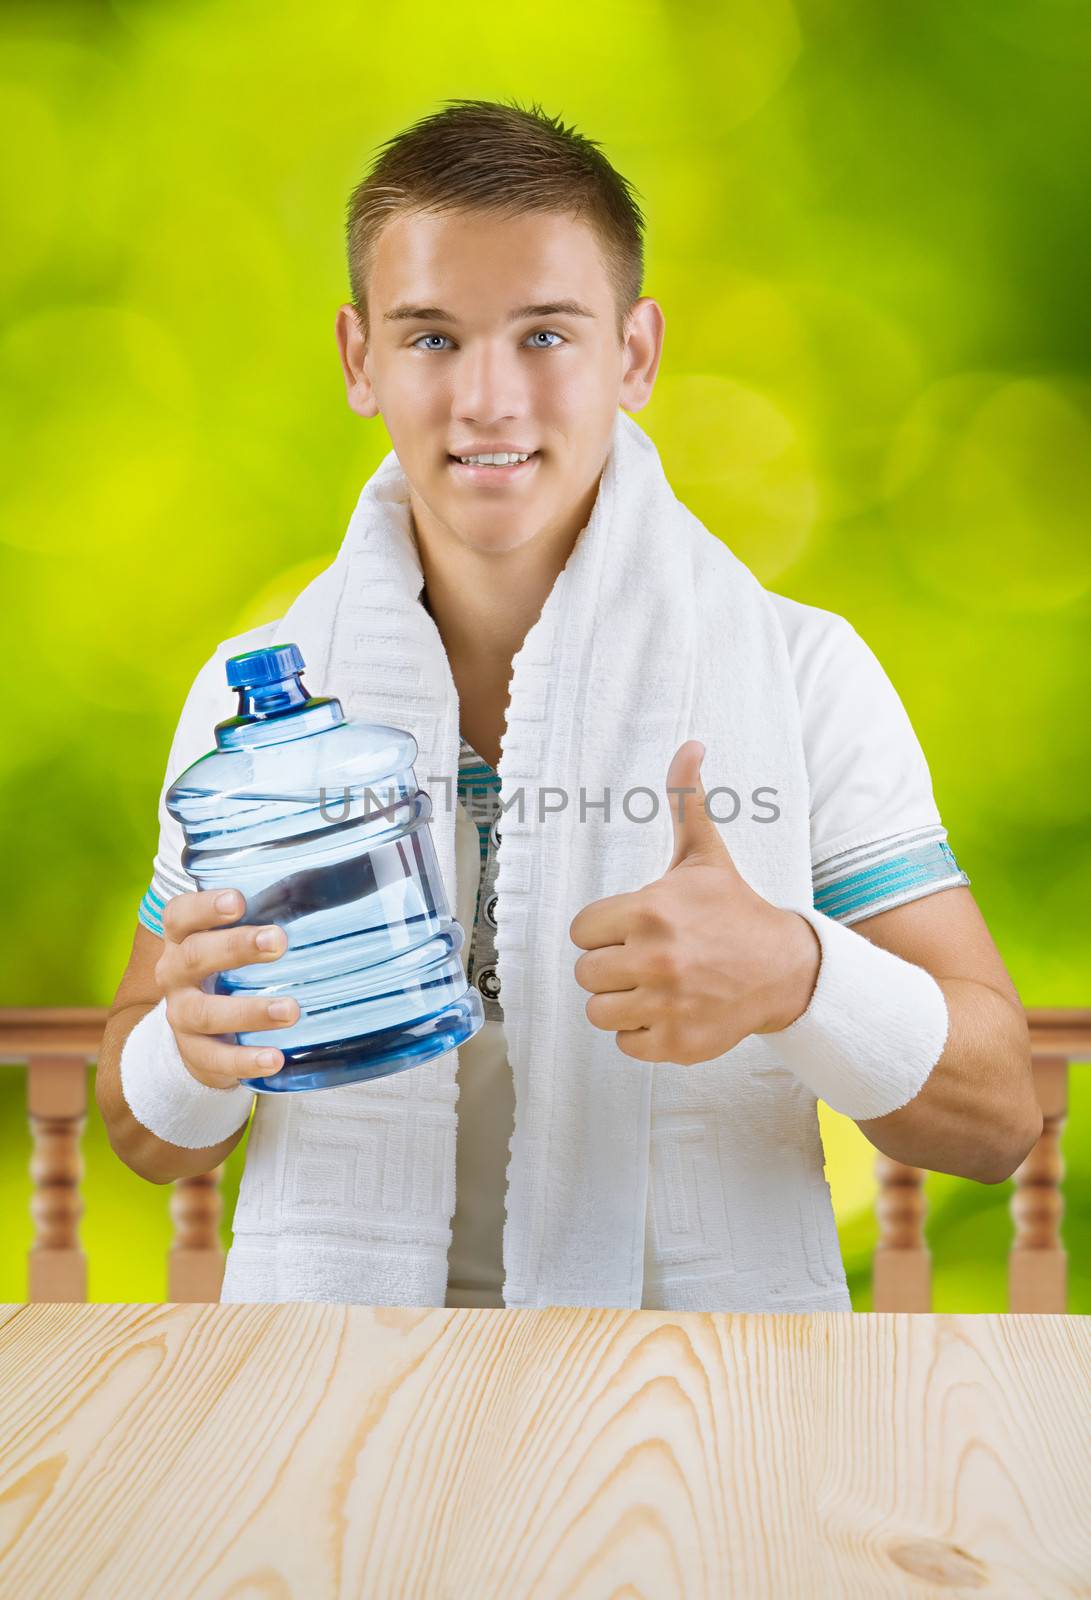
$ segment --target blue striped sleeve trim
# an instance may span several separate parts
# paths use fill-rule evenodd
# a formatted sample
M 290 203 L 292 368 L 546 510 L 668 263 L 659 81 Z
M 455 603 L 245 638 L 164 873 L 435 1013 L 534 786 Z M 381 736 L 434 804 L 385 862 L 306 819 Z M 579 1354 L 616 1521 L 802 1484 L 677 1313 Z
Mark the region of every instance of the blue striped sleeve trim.
M 163 938 L 162 915 L 165 902 L 156 893 L 150 885 L 138 907 L 138 920 L 153 933 Z
M 163 937 L 162 916 L 167 900 L 180 894 L 194 891 L 198 885 L 186 873 L 177 871 L 170 862 L 157 855 L 153 868 L 152 878 L 138 909 L 138 918 L 151 932 Z
M 970 877 L 960 868 L 941 828 L 933 828 L 848 851 L 823 863 L 813 874 L 815 908 L 846 925 L 945 888 L 970 884 Z

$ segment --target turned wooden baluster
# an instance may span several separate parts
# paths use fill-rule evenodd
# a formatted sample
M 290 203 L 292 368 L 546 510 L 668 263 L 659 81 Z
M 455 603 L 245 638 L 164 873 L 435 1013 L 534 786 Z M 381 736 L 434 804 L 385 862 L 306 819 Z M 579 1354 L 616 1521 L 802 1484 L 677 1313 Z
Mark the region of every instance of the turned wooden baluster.
M 87 1297 L 87 1262 L 79 1242 L 78 1227 L 84 1208 L 80 1187 L 83 1171 L 81 1140 L 87 1109 L 87 1067 L 84 1059 L 43 1054 L 28 1056 L 27 1103 L 32 1139 L 32 1153 L 29 1168 L 33 1186 L 30 1210 L 36 1229 L 28 1260 L 28 1294 L 30 1302 L 85 1302 Z
M 222 1164 L 210 1172 L 175 1181 L 170 1200 L 170 1213 L 174 1227 L 174 1240 L 168 1256 L 168 1302 L 217 1302 L 220 1296 L 225 1260 L 219 1236 L 219 1224 L 222 1208 L 220 1185 L 223 1168 Z
M 1067 1113 L 1068 1060 L 1064 1057 L 1035 1055 L 1033 1060 L 1035 1085 L 1043 1112 L 1044 1126 L 1037 1144 L 1015 1172 L 1011 1208 L 1016 1234 L 1009 1258 L 1009 1311 L 1028 1313 L 1064 1313 L 1067 1303 L 1067 1256 L 1059 1233 L 1064 1204 L 1061 1183 L 1064 1171 L 1060 1142 Z
M 873 1310 L 878 1311 L 930 1312 L 932 1298 L 930 1254 L 925 1240 L 924 1223 L 927 1205 L 923 1170 L 905 1165 L 880 1153 L 876 1162 L 876 1174 L 879 1184 L 876 1206 L 880 1235 L 873 1261 Z

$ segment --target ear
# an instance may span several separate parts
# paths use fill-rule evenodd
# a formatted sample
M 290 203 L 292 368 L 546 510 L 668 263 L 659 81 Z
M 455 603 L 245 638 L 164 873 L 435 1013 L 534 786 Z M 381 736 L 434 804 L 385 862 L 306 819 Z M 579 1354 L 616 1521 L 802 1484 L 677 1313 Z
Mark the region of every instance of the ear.
M 624 347 L 624 368 L 618 403 L 629 413 L 641 411 L 651 397 L 664 346 L 665 320 L 661 306 L 651 296 L 642 296 L 631 307 L 627 317 Z
M 338 310 L 335 326 L 335 333 L 345 382 L 348 406 L 363 418 L 371 418 L 381 414 L 368 371 L 368 344 L 354 307 L 350 304 L 342 304 Z

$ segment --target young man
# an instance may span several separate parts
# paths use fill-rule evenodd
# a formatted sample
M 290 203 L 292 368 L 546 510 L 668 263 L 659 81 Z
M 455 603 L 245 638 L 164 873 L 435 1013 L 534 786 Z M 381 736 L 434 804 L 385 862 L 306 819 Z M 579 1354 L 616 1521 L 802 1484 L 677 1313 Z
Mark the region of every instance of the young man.
M 544 1303 L 505 1296 L 504 1228 L 517 1114 L 507 1044 L 518 1024 L 503 1008 L 500 777 L 517 657 L 592 523 L 619 414 L 640 411 L 652 392 L 663 348 L 664 318 L 656 300 L 642 295 L 642 220 L 628 186 L 589 143 L 536 111 L 463 101 L 400 135 L 352 197 L 348 231 L 353 302 L 340 307 L 335 328 L 349 406 L 364 419 L 382 415 L 406 484 L 422 606 L 438 632 L 459 703 L 456 913 L 468 934 L 463 959 L 485 1002 L 486 1027 L 459 1051 L 455 1208 L 435 1207 L 435 1230 L 451 1219 L 444 1305 Z M 675 853 L 657 880 L 577 905 L 564 960 L 587 995 L 585 1022 L 611 1036 L 617 1052 L 662 1071 L 714 1061 L 748 1038 L 776 1039 L 813 1093 L 842 1110 L 883 1055 L 920 1057 L 886 1114 L 855 1118 L 874 1146 L 909 1164 L 996 1183 L 1014 1171 L 1041 1133 L 1022 1006 L 949 846 L 933 798 L 927 765 L 902 706 L 874 655 L 841 616 L 769 594 L 787 656 L 808 781 L 812 907 L 793 910 L 753 892 L 703 801 L 701 730 L 676 748 L 667 773 Z M 225 1042 L 235 1032 L 292 1025 L 299 1008 L 277 1017 L 258 1001 L 205 995 L 200 983 L 213 972 L 281 954 L 286 931 L 233 926 L 242 910 L 195 891 L 181 868 L 181 833 L 161 802 L 159 853 L 100 1056 L 97 1094 L 115 1150 L 135 1170 L 159 1183 L 215 1167 L 242 1137 L 254 1096 L 239 1081 L 269 1070 L 256 1051 Z M 604 1290 L 602 1304 L 703 1304 L 657 1292 L 655 1272 L 685 1261 L 689 1214 L 731 1204 L 703 1174 L 650 1177 L 645 1288 Z M 232 712 L 222 666 L 228 655 L 286 639 L 280 620 L 222 643 L 196 679 L 179 723 L 163 788 L 210 746 L 212 725 Z M 717 1268 L 713 1309 L 849 1309 L 839 1259 L 808 1293 L 762 1294 L 760 1272 L 744 1286 L 738 1241 Z M 326 1280 L 248 1273 L 236 1215 L 234 1298 L 358 1297 L 350 1266 Z M 245 1198 L 276 1188 L 279 1200 L 246 1211 L 255 1259 L 282 1225 L 287 1168 L 264 1164 Z M 836 983 L 862 1009 L 848 1020 L 866 1046 L 823 1030 L 820 998 Z M 888 1014 L 910 1031 L 918 1008 L 940 1028 L 915 1042 L 869 999 L 871 982 L 902 995 Z M 246 1172 L 272 1141 L 269 1102 L 326 1097 L 260 1096 Z M 837 1255 L 826 1194 L 801 1189 L 801 1207 L 823 1211 L 820 1253 Z M 207 1122 L 172 1121 L 171 1096 L 213 1101 Z M 228 1137 L 171 1141 L 164 1130 L 217 1123 Z M 565 1303 L 598 1303 L 587 1286 L 559 1289 Z M 854 930 L 849 945 L 829 943 L 832 920 Z M 366 1206 L 347 1202 L 342 1233 Z M 356 1086 L 357 1106 L 376 1086 Z

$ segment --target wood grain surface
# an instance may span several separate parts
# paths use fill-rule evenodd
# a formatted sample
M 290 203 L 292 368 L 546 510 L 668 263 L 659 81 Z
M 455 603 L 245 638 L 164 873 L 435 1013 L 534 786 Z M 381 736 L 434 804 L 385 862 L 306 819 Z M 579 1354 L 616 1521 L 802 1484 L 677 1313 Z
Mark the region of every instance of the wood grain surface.
M 1091 1596 L 1091 1321 L 1071 1316 L 875 1314 L 751 1315 L 569 1309 L 513 1311 L 353 1307 L 313 1304 L 40 1304 L 0 1306 L 0 1595 L 5 1600 L 322 1600 L 327 1597 L 549 1600 L 931 1596 Z

